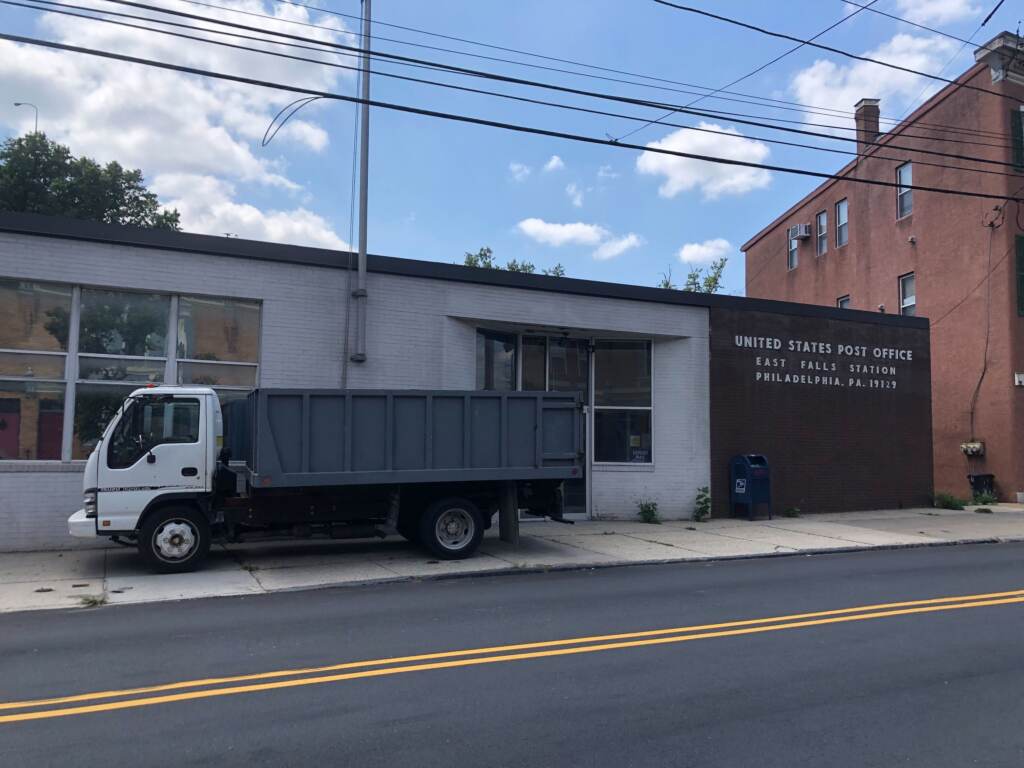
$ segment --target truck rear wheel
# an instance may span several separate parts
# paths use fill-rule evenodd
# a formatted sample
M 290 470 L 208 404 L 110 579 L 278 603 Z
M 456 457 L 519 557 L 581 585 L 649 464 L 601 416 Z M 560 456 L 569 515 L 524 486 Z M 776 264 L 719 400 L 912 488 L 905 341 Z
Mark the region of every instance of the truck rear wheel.
M 159 573 L 178 573 L 196 570 L 205 559 L 210 548 L 211 536 L 208 522 L 203 514 L 189 507 L 177 506 L 161 509 L 148 516 L 142 526 L 138 538 L 138 548 L 141 556 L 153 570 Z
M 462 559 L 471 556 L 477 549 L 482 538 L 484 528 L 482 515 L 476 505 L 467 499 L 459 498 L 448 498 L 435 503 L 421 516 L 419 529 L 420 541 L 432 554 L 442 559 Z

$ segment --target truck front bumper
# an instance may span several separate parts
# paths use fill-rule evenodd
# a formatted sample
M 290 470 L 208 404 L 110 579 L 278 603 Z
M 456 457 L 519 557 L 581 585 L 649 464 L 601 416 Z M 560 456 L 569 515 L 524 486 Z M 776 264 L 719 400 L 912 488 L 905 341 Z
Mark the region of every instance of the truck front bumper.
M 80 509 L 68 518 L 68 528 L 70 536 L 81 538 L 94 538 L 97 536 L 96 529 L 96 518 L 88 517 L 85 509 Z

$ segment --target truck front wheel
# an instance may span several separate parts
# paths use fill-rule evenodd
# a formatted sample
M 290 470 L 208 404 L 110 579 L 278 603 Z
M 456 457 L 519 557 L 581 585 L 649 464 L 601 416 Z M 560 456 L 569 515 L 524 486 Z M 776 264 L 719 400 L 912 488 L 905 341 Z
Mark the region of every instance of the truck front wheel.
M 187 507 L 166 507 L 155 512 L 147 517 L 141 528 L 138 539 L 139 553 L 153 570 L 160 573 L 178 573 L 196 570 L 204 560 L 210 548 L 211 538 L 209 523 L 200 511 Z
M 479 546 L 484 530 L 482 515 L 476 505 L 466 499 L 458 498 L 449 498 L 434 503 L 420 518 L 420 542 L 437 557 L 443 559 L 462 559 L 471 556 Z

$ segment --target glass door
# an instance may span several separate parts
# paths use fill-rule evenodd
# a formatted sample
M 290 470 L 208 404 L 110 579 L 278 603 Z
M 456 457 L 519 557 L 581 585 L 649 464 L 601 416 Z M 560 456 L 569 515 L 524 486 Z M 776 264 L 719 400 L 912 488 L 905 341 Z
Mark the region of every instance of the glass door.
M 521 339 L 521 389 L 560 392 L 580 392 L 583 398 L 584 408 L 582 444 L 587 451 L 590 395 L 590 340 L 577 338 L 523 335 Z M 577 479 L 566 481 L 564 485 L 564 511 L 566 516 L 575 519 L 586 519 L 589 511 L 585 460 L 582 475 Z

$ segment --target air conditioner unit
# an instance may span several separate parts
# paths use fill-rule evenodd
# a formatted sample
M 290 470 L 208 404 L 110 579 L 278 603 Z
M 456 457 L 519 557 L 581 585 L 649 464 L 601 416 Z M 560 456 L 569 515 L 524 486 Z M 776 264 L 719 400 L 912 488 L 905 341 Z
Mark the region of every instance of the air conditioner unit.
M 801 240 L 811 238 L 811 224 L 798 224 L 788 227 L 788 239 L 799 239 Z

